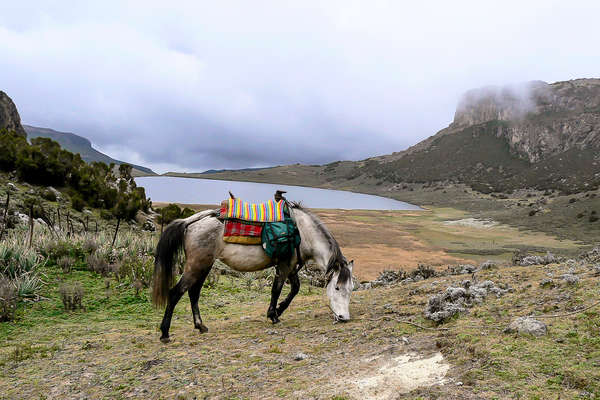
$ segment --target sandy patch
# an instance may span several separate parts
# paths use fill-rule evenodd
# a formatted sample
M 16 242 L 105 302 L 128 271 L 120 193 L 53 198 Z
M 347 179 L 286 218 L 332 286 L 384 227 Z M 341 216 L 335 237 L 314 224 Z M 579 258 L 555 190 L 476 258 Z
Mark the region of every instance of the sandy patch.
M 366 399 L 389 399 L 396 398 L 397 394 L 409 392 L 417 388 L 446 384 L 445 376 L 451 366 L 444 362 L 443 355 L 439 352 L 429 357 L 422 357 L 414 353 L 405 354 L 383 361 L 383 356 L 376 359 L 368 359 L 363 362 L 378 364 L 360 378 L 351 383 L 354 388 L 351 393 L 357 398 Z
M 447 221 L 443 221 L 444 225 L 459 226 L 464 226 L 478 228 L 491 228 L 499 224 L 499 223 L 490 219 L 467 218 L 466 219 Z
M 450 255 L 441 250 L 437 250 L 423 246 L 412 246 L 408 248 L 402 248 L 384 245 L 375 244 L 366 246 L 356 247 L 343 247 L 344 255 L 350 260 L 354 260 L 355 269 L 354 273 L 360 280 L 369 280 L 376 279 L 383 270 L 396 270 L 400 269 L 411 270 L 417 268 L 419 263 L 435 266 L 445 266 L 449 264 L 467 263 L 472 261 Z

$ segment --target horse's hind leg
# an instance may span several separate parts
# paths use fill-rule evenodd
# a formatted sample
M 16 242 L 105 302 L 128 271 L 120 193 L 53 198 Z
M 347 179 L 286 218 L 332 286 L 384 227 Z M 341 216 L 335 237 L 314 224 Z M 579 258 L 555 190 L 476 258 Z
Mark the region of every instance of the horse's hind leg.
M 282 314 L 287 308 L 293 299 L 299 291 L 300 287 L 300 281 L 297 273 L 293 274 L 288 277 L 291 287 L 290 291 L 286 299 L 281 302 L 277 308 L 277 316 L 281 316 Z
M 169 331 L 171 323 L 172 315 L 176 305 L 182 296 L 185 292 L 192 284 L 189 274 L 184 274 L 176 285 L 169 290 L 167 305 L 165 311 L 165 312 L 160 328 L 162 334 L 160 340 L 165 343 L 169 342 Z
M 208 332 L 208 328 L 203 324 L 199 310 L 198 303 L 200 292 L 205 280 L 209 273 L 213 265 L 210 265 L 209 267 L 202 270 L 197 280 L 190 288 L 188 292 L 190 300 L 194 323 L 195 328 L 199 330 L 201 334 Z

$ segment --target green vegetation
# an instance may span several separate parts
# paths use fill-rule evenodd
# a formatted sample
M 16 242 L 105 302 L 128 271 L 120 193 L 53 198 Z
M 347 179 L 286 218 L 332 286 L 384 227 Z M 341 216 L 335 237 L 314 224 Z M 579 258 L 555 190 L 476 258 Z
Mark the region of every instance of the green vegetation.
M 78 135 L 71 133 L 55 131 L 55 130 L 24 125 L 25 130 L 29 139 L 33 139 L 38 137 L 42 137 L 50 139 L 59 143 L 63 149 L 67 150 L 75 154 L 79 154 L 83 160 L 89 163 L 96 162 L 102 162 L 109 165 L 112 163 L 118 165 L 126 163 L 114 159 L 98 151 L 92 147 L 91 142 L 87 139 Z M 136 176 L 143 175 L 156 175 L 151 169 L 134 164 L 130 164 L 133 168 L 133 172 Z
M 179 219 L 186 218 L 197 212 L 187 207 L 181 208 L 176 204 L 171 203 L 164 207 L 158 209 L 159 215 L 156 221 L 162 225 L 167 225 L 175 219 Z
M 98 162 L 90 164 L 85 163 L 78 154 L 74 154 L 61 148 L 59 144 L 50 139 L 39 137 L 31 140 L 30 145 L 24 137 L 11 132 L 0 131 L 0 146 L 3 150 L 0 154 L 0 171 L 15 172 L 17 178 L 28 183 L 38 185 L 50 185 L 62 188 L 70 195 L 72 208 L 81 211 L 86 206 L 110 210 L 119 218 L 133 218 L 138 210 L 148 211 L 151 202 L 146 198 L 144 188 L 137 187 L 131 173 L 132 167 L 126 164 L 119 165 L 119 178 L 115 174 L 113 166 Z M 55 200 L 55 194 L 48 194 L 49 190 L 45 189 L 39 195 L 51 201 Z

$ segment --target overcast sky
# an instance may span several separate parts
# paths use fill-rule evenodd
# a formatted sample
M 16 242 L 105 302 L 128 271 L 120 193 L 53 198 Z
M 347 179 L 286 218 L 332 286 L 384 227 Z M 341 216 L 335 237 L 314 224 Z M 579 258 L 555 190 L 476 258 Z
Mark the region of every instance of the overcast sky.
M 429 136 L 450 123 L 461 94 L 474 87 L 542 80 L 549 82 L 585 77 L 600 77 L 600 1 L 448 1 L 432 2 L 374 1 L 190 1 L 131 2 L 119 1 L 6 1 L 0 1 L 0 88 L 13 98 L 25 124 L 73 132 L 90 139 L 97 148 L 118 159 L 145 165 L 157 170 L 200 171 L 212 168 L 238 168 L 297 163 L 324 163 L 341 159 L 359 159 L 401 150 Z

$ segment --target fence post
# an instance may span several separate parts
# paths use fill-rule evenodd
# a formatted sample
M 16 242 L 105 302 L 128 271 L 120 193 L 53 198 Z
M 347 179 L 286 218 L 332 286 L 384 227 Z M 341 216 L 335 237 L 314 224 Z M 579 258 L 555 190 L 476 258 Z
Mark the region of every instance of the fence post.
M 0 232 L 0 240 L 1 242 L 6 226 L 7 226 L 7 222 L 8 210 L 10 198 L 10 192 L 7 192 L 7 196 L 5 208 L 4 212 L 2 229 Z

